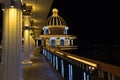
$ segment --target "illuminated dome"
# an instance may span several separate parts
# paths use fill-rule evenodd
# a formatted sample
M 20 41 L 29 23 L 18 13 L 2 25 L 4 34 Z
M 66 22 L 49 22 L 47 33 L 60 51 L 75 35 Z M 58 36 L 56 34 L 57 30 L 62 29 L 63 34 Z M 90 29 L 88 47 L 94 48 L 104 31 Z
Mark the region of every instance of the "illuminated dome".
M 63 18 L 58 15 L 58 9 L 54 8 L 52 11 L 53 15 L 52 13 L 52 17 L 51 15 L 47 20 L 47 21 L 46 25 L 49 26 L 66 26 L 66 23 Z

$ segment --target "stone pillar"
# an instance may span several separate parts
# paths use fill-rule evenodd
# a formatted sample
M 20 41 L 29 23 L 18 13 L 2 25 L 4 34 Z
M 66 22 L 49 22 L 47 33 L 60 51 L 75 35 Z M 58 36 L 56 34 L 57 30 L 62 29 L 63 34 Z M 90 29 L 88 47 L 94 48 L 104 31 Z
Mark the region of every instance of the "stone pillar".
M 65 46 L 67 46 L 67 38 L 65 38 Z
M 35 46 L 38 47 L 38 40 L 35 41 Z
M 43 37 L 42 42 L 42 46 L 45 47 L 45 39 Z
M 43 47 L 43 39 L 41 39 L 41 44 Z
M 35 47 L 35 41 L 33 37 L 32 39 L 32 51 L 34 51 Z
M 71 39 L 67 38 L 67 46 L 70 46 L 70 40 Z
M 30 60 L 30 26 L 31 16 L 27 15 L 23 16 L 23 21 L 24 21 L 23 25 L 24 29 L 24 48 L 23 61 L 22 63 L 25 64 L 31 64 L 32 62 Z
M 71 46 L 73 46 L 73 38 L 71 41 Z
M 50 44 L 49 38 L 46 38 L 46 47 L 51 45 Z
M 44 39 L 42 39 L 42 46 L 44 46 Z
M 33 49 L 34 45 L 32 36 L 30 36 L 30 57 L 32 55 L 33 51 Z
M 2 55 L 3 53 L 2 58 L 3 58 L 2 61 L 3 59 L 2 64 L 3 62 L 2 66 L 3 70 L 2 68 L 3 72 L 2 73 L 3 75 L 3 79 L 1 80 L 22 80 L 22 50 L 21 52 L 22 46 L 22 14 L 21 7 L 21 3 L 20 1 L 22 0 L 16 0 L 15 4 L 14 2 L 15 5 L 11 6 L 11 0 L 5 0 L 5 10 L 3 16 L 3 50 Z
M 56 46 L 60 46 L 60 38 L 57 38 L 56 41 Z

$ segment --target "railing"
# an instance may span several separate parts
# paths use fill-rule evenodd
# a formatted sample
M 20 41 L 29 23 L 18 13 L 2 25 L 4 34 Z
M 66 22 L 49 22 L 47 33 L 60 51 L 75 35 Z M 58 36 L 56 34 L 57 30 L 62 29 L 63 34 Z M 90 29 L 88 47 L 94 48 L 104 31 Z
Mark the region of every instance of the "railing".
M 58 50 L 60 49 L 54 48 L 46 47 L 48 48 L 43 48 L 43 53 L 56 70 L 60 73 L 65 80 L 120 80 L 120 67 L 115 66 L 100 62 L 90 59 L 82 57 L 68 53 Z

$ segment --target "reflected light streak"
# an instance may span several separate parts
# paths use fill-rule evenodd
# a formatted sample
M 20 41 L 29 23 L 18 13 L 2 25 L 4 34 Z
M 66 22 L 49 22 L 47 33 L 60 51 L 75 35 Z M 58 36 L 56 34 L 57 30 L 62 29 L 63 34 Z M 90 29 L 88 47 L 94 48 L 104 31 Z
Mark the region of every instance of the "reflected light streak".
M 97 64 L 91 62 L 78 58 L 68 55 L 66 56 L 70 58 L 78 61 L 92 66 L 95 67 L 97 67 Z
M 9 11 L 9 15 L 11 20 L 10 20 L 13 24 L 15 20 L 15 15 L 18 15 L 16 13 L 17 9 L 13 8 L 10 8 Z
M 49 49 L 53 52 L 54 52 L 54 49 Z
M 29 38 L 28 38 L 30 34 L 29 30 L 25 30 L 24 33 L 25 39 L 23 39 L 28 41 Z
M 25 61 L 23 62 L 21 63 L 23 64 L 32 64 L 32 61 Z
M 56 51 L 57 54 L 63 55 L 63 53 Z

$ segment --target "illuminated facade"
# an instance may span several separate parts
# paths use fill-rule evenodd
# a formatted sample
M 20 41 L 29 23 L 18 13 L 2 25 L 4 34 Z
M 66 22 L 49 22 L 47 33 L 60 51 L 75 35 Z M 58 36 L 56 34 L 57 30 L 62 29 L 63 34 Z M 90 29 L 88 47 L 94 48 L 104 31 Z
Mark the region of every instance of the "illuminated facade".
M 32 63 L 30 60 L 30 55 L 32 52 L 34 48 L 35 41 L 34 37 L 38 37 L 36 36 L 39 35 L 42 30 L 43 25 L 51 5 L 53 0 L 46 1 L 44 0 L 0 0 L 0 2 L 3 12 L 3 23 L 2 40 L 2 67 L 2 75 L 3 75 L 2 79 L 0 75 L 0 80 L 16 80 L 22 80 L 22 68 L 23 64 L 27 64 L 27 65 Z M 22 41 L 24 42 L 24 46 L 22 46 Z M 34 34 L 31 33 L 31 29 L 34 33 Z M 42 8 L 43 9 L 38 9 L 38 8 Z M 34 25 L 32 25 L 33 23 L 34 20 Z
M 47 19 L 46 26 L 43 27 L 43 35 L 40 35 L 40 37 L 42 40 L 42 46 L 47 47 L 49 46 L 54 47 L 73 47 L 73 40 L 76 39 L 76 36 L 70 35 L 68 35 L 68 30 L 69 28 L 66 24 L 65 20 L 61 17 L 58 15 L 58 9 L 54 8 L 52 11 L 53 15 L 52 13 L 52 16 L 51 16 Z

